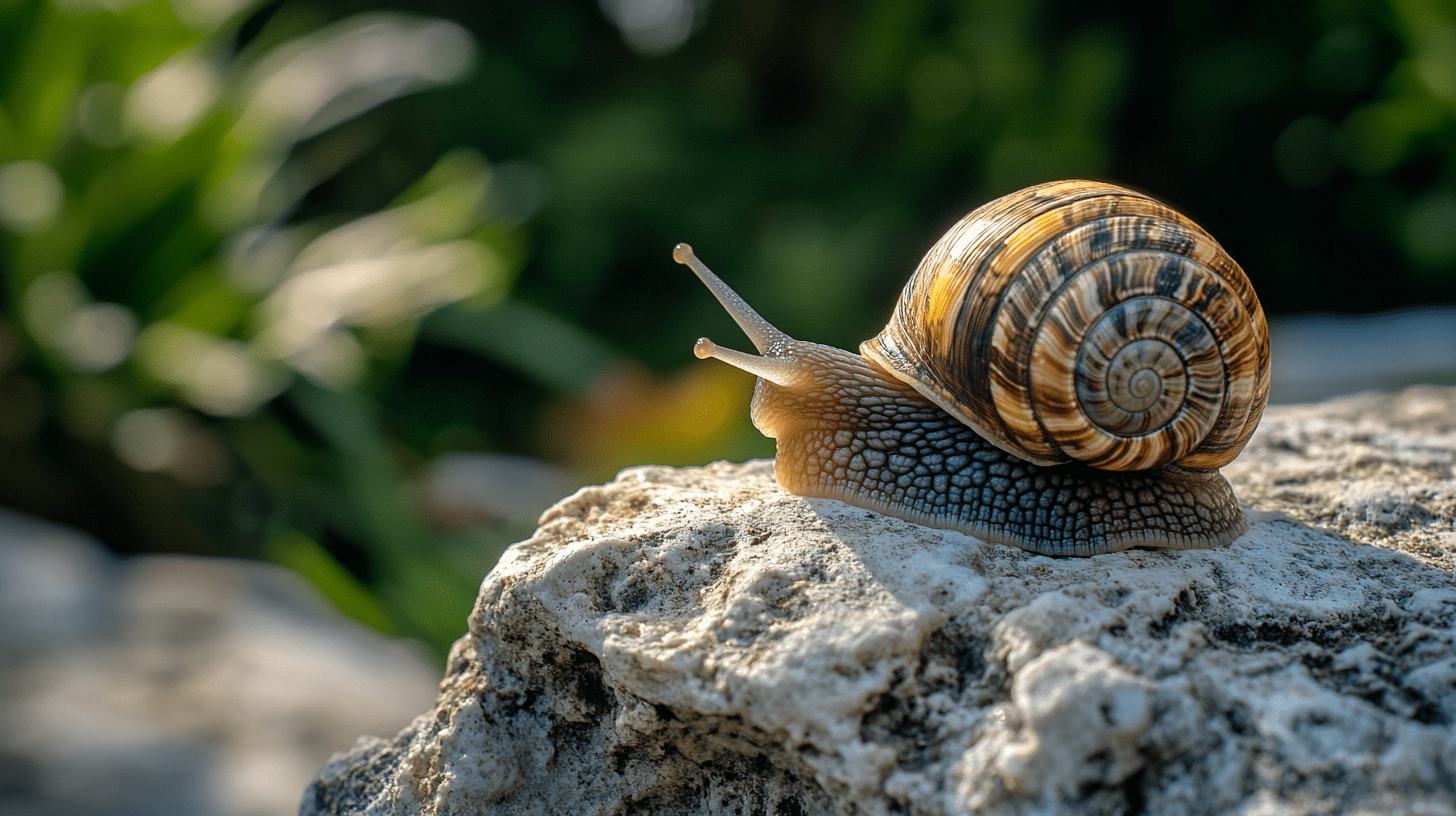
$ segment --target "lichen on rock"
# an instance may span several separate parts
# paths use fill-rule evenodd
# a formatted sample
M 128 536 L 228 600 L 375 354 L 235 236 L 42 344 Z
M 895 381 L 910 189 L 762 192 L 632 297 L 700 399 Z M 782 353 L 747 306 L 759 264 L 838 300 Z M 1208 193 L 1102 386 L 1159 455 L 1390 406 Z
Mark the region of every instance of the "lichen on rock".
M 1326 416 L 1274 409 L 1231 477 L 1251 509 L 1249 533 L 1219 551 L 1129 551 L 1080 559 L 1053 559 L 778 489 L 767 461 L 690 469 L 634 468 L 607 485 L 584 488 L 546 512 L 535 535 L 511 548 L 484 582 L 465 637 L 455 645 L 436 707 L 392 740 L 366 739 L 329 765 L 305 797 L 302 814 L 628 813 L 693 814 L 1456 812 L 1456 583 L 1450 570 L 1456 443 L 1443 448 L 1450 429 L 1397 428 L 1347 405 Z M 1338 479 L 1350 467 L 1372 482 L 1314 502 L 1301 492 Z M 1421 512 L 1369 520 L 1385 490 Z M 1456 390 L 1426 389 L 1405 398 L 1441 402 L 1456 416 Z M 1384 402 L 1370 410 L 1399 418 L 1399 406 Z

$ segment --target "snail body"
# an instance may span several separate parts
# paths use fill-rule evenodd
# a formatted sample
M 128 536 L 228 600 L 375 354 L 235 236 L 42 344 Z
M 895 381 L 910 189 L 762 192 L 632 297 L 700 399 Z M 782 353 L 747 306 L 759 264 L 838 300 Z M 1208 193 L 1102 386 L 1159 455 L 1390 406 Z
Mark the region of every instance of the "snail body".
M 1090 555 L 1141 546 L 1182 549 L 1224 546 L 1246 530 L 1248 524 L 1219 468 L 1233 459 L 1250 437 L 1267 401 L 1269 369 L 1267 322 L 1247 277 L 1215 241 L 1192 222 L 1151 198 L 1107 183 L 1068 181 L 1035 186 L 990 202 L 966 216 L 932 247 L 904 288 L 886 330 L 861 345 L 862 355 L 788 337 L 760 316 L 680 244 L 673 256 L 696 272 L 753 341 L 761 355 L 743 354 L 699 339 L 694 354 L 719 359 L 758 376 L 750 412 L 755 426 L 778 443 L 774 474 L 783 488 L 800 495 L 839 499 L 872 510 L 1048 555 Z

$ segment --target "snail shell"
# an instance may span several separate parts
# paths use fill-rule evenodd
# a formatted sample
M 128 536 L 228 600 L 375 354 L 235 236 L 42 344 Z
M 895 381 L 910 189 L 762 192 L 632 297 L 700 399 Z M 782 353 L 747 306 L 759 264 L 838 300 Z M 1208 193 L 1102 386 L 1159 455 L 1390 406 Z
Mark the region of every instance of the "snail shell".
M 722 348 L 702 337 L 694 353 L 719 359 L 759 376 L 750 413 L 757 428 L 779 442 L 774 471 L 781 486 L 800 495 L 825 497 L 1049 555 L 1089 555 L 1141 546 L 1185 548 L 1224 546 L 1248 527 L 1230 487 L 1214 469 L 1232 460 L 1251 436 L 1268 398 L 1269 360 L 1266 318 L 1243 271 L 1207 233 L 1173 210 L 1141 194 L 1102 182 L 1066 181 L 1035 186 L 986 204 L 961 220 L 931 249 L 905 287 L 885 331 L 861 345 L 862 355 L 791 338 L 761 317 L 680 244 L 673 255 L 696 272 L 759 348 L 761 357 Z
M 1267 401 L 1269 374 L 1268 325 L 1247 276 L 1212 237 L 1179 213 L 1144 195 L 1103 182 L 1063 181 L 1035 186 L 990 202 L 962 219 L 932 247 L 902 292 L 885 331 L 861 345 L 861 352 L 999 447 L 1039 465 L 1076 461 L 1107 470 L 1146 470 L 1173 463 L 1192 468 L 1218 468 L 1232 461 L 1253 433 Z

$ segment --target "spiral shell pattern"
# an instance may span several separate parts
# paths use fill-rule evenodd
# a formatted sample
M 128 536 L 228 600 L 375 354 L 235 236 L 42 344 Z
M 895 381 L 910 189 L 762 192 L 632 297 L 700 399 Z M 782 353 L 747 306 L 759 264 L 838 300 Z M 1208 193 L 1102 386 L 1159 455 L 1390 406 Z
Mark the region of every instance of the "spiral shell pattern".
M 1231 462 L 1251 436 L 1267 401 L 1269 370 L 1267 323 L 1247 276 L 1210 235 L 1176 211 L 1144 195 L 1109 184 L 1086 181 L 1063 181 L 1032 187 L 988 203 L 962 219 L 928 253 L 904 289 L 886 330 L 861 346 L 863 354 L 1009 452 L 1042 466 L 1074 461 L 1109 470 L 1141 470 L 1173 464 L 1206 470 Z

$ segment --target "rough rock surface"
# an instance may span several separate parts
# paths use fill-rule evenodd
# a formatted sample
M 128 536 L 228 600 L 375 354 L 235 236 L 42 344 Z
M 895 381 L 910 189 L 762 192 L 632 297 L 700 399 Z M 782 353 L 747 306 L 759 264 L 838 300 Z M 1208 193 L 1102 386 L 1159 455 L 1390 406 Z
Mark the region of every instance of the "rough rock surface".
M 305 795 L 300 814 L 644 813 L 649 814 L 1456 813 L 1456 508 L 1456 388 L 1419 390 L 1271 411 L 1262 430 L 1230 476 L 1251 508 L 1251 531 L 1223 550 L 1178 552 L 1138 551 L 1059 561 L 776 489 L 768 463 L 628 470 L 610 484 L 582 489 L 546 512 L 535 536 L 512 547 L 485 581 L 466 636 L 456 644 L 437 705 L 393 739 L 365 738 L 332 762 Z
M 1423 386 L 1392 394 L 1371 392 L 1309 405 L 1279 406 L 1268 411 L 1250 446 L 1224 471 L 1241 500 L 1375 546 L 1405 552 L 1431 565 L 1456 574 L 1456 388 Z

